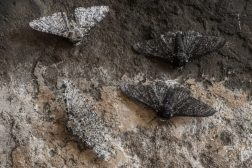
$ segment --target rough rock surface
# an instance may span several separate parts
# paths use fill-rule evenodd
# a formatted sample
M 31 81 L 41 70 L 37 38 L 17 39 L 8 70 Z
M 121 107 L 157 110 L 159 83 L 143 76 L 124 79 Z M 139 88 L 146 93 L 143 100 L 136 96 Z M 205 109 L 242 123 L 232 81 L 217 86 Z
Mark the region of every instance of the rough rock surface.
M 0 167 L 76 167 L 205 167 L 240 167 L 250 167 L 252 163 L 252 104 L 251 100 L 252 84 L 252 0 L 128 0 L 120 1 L 98 0 L 72 0 L 66 1 L 34 0 L 0 0 L 0 130 Z M 194 95 L 206 103 L 211 105 L 218 111 L 214 116 L 207 118 L 176 118 L 163 122 L 158 119 L 149 122 L 155 117 L 155 113 L 141 104 L 127 98 L 120 92 L 119 87 L 122 83 L 133 83 L 157 80 L 164 80 L 177 79 L 192 91 Z M 99 160 L 92 151 L 81 144 L 66 128 L 67 122 L 66 118 L 67 111 L 62 84 L 66 80 L 70 81 L 84 94 L 89 94 L 92 98 L 95 110 L 104 121 L 116 134 L 118 149 L 115 156 L 106 161 Z M 179 69 L 161 61 L 138 56 L 131 47 L 135 42 L 149 39 L 166 31 L 183 31 L 192 30 L 224 37 L 227 41 L 226 45 L 219 51 L 188 63 L 185 67 Z M 68 41 L 58 37 L 37 32 L 29 28 L 29 22 L 35 18 L 62 10 L 69 12 L 80 6 L 106 5 L 110 6 L 110 12 L 103 22 L 92 31 L 83 45 L 74 48 Z

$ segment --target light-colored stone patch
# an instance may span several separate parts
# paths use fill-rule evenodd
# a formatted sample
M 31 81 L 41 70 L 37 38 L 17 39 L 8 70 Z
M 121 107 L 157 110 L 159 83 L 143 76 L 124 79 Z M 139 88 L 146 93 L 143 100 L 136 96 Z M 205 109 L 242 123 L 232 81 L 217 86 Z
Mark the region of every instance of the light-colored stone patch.
M 57 90 L 53 90 L 45 84 L 44 75 L 48 67 L 38 64 L 35 69 L 34 73 L 37 79 L 38 87 L 39 91 L 35 99 L 28 84 L 13 82 L 11 89 L 5 88 L 1 88 L 1 97 L 0 101 L 2 114 L 6 114 L 5 119 L 1 119 L 1 133 L 6 135 L 6 139 L 1 140 L 1 149 L 7 151 L 1 158 L 5 158 L 6 162 L 1 162 L 2 165 L 11 165 L 15 167 L 72 167 L 76 168 L 85 167 L 151 167 L 155 165 L 159 167 L 171 166 L 179 167 L 183 166 L 188 167 L 207 167 L 210 165 L 217 167 L 235 167 L 251 160 L 252 131 L 251 126 L 251 118 L 252 104 L 247 98 L 247 94 L 241 91 L 234 92 L 226 88 L 222 82 L 217 83 L 213 82 L 211 86 L 206 87 L 201 83 L 191 79 L 185 83 L 191 90 L 196 97 L 214 107 L 218 112 L 213 116 L 206 118 L 195 118 L 179 117 L 173 118 L 167 121 L 162 121 L 156 116 L 155 112 L 144 105 L 133 100 L 123 95 L 118 86 L 120 82 L 110 82 L 118 85 L 107 86 L 101 87 L 100 92 L 101 98 L 96 100 L 91 94 L 87 96 L 94 105 L 97 114 L 103 118 L 107 126 L 111 128 L 116 134 L 116 141 L 111 139 L 111 143 L 117 146 L 116 155 L 107 161 L 98 160 L 92 150 L 81 148 L 81 144 L 71 134 L 66 128 L 66 106 L 62 96 L 61 84 L 66 78 L 58 78 Z M 98 87 L 98 80 L 87 81 L 84 77 L 71 81 L 82 91 L 92 91 L 93 87 Z M 125 76 L 121 82 L 125 82 L 129 79 Z M 6 145 L 9 141 L 11 145 Z M 135 77 L 140 80 L 139 76 Z

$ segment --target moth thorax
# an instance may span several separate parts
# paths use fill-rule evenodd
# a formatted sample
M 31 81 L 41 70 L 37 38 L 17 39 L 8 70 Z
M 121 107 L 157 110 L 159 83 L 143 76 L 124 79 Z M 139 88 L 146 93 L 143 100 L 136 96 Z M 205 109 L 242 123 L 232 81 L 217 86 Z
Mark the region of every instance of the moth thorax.
M 81 42 L 82 41 L 84 36 L 81 30 L 77 28 L 73 28 L 75 29 L 69 30 L 68 37 L 70 40 L 72 42 L 76 44 Z
M 178 52 L 176 55 L 175 62 L 176 60 L 177 64 L 181 66 L 187 64 L 185 63 L 189 62 L 189 56 L 184 52 Z
M 163 118 L 171 118 L 173 115 L 173 110 L 171 108 L 167 107 L 159 107 L 158 111 L 158 115 Z

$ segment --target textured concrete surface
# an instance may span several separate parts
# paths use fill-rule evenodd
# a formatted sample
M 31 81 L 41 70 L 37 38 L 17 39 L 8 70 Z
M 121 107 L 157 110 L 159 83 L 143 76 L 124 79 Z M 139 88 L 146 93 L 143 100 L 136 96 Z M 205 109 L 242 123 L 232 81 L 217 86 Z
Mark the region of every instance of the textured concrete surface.
M 81 0 L 57 1 L 41 0 L 7 0 L 0 0 L 0 129 L 0 167 L 14 167 L 18 168 L 37 167 L 182 167 L 228 167 L 250 167 L 252 163 L 252 104 L 251 99 L 252 83 L 252 2 L 248 0 L 165 0 L 127 0 L 121 1 L 97 0 L 93 1 Z M 146 107 L 124 96 L 118 88 L 123 83 L 133 83 L 157 80 L 164 80 L 177 79 L 192 91 L 194 95 L 206 103 L 214 107 L 218 111 L 214 116 L 207 118 L 174 118 L 168 121 L 151 120 L 156 117 L 155 113 Z M 149 39 L 163 32 L 193 30 L 224 37 L 227 41 L 226 45 L 220 51 L 192 61 L 184 67 L 179 69 L 157 59 L 148 59 L 133 52 L 131 47 L 135 42 Z M 65 95 L 64 81 L 69 81 L 79 90 L 81 95 L 88 96 L 96 113 L 102 120 L 106 128 L 111 131 L 111 143 L 116 145 L 114 156 L 105 161 L 97 158 L 93 150 L 83 143 L 67 129 L 68 113 Z M 59 10 L 70 11 L 78 6 L 108 5 L 111 13 L 92 31 L 83 46 L 74 47 L 66 40 L 58 37 L 33 31 L 28 24 L 33 19 L 43 15 L 49 15 Z

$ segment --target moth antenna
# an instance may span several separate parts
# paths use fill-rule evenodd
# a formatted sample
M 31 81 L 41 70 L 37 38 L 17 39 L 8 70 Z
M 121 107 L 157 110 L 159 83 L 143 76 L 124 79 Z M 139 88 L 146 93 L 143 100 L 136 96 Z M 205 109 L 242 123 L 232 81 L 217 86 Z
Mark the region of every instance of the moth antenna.
M 70 29 L 70 25 L 69 24 L 68 17 L 66 15 L 65 16 L 61 10 L 61 14 L 65 24 L 67 26 L 68 32 Z
M 176 129 L 176 125 L 170 120 L 167 121 L 169 122 L 167 122 L 169 126 L 173 127 L 173 125 Z
M 70 14 L 71 12 L 71 10 L 70 12 L 68 7 L 70 6 L 68 2 L 63 0 L 60 1 L 60 2 L 63 6 L 67 14 Z
M 155 117 L 148 122 L 146 123 L 150 124 L 151 123 L 158 118 L 157 116 Z
M 79 21 L 76 17 L 76 15 L 73 16 L 73 17 L 78 28 L 82 27 L 81 26 L 80 22 Z

